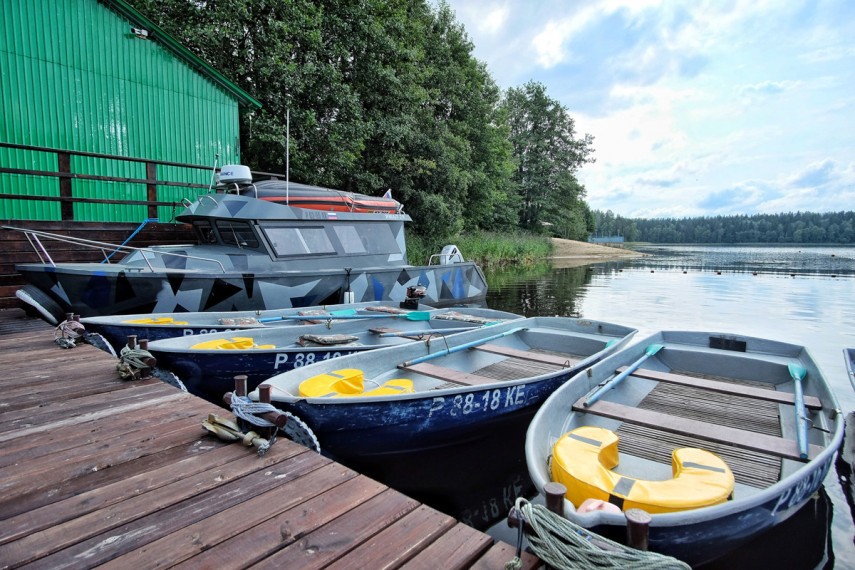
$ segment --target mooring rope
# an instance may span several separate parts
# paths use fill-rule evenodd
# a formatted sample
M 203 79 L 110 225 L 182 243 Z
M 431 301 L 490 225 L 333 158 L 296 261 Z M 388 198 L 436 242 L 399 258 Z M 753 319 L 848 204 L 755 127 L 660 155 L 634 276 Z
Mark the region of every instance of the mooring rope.
M 257 402 L 252 400 L 246 396 L 239 396 L 233 393 L 231 401 L 231 408 L 235 417 L 246 422 L 259 427 L 277 427 L 275 424 L 261 417 L 260 414 L 271 412 L 281 412 L 276 407 L 269 403 Z M 257 452 L 259 456 L 263 456 L 275 442 L 278 430 L 274 430 L 271 436 L 266 443 L 259 447 Z
M 54 334 L 56 343 L 63 348 L 72 348 L 76 346 L 75 341 L 81 337 L 85 332 L 85 328 L 83 324 L 77 321 L 71 320 L 65 320 L 56 327 Z
M 520 521 L 520 525 L 529 524 L 532 530 L 528 535 L 529 544 L 533 552 L 544 562 L 553 568 L 570 570 L 595 568 L 599 569 L 662 570 L 670 569 L 691 570 L 689 565 L 677 559 L 656 553 L 640 551 L 602 537 L 596 536 L 597 543 L 606 545 L 608 550 L 600 548 L 591 542 L 592 532 L 550 511 L 544 505 L 535 505 L 523 498 L 517 498 L 515 507 L 522 515 L 525 521 Z M 517 570 L 522 567 L 519 554 L 505 565 L 506 570 Z
M 137 348 L 132 349 L 126 346 L 120 352 L 117 368 L 119 375 L 123 380 L 138 379 L 141 371 L 149 368 L 147 360 L 153 358 L 152 354 L 148 351 Z

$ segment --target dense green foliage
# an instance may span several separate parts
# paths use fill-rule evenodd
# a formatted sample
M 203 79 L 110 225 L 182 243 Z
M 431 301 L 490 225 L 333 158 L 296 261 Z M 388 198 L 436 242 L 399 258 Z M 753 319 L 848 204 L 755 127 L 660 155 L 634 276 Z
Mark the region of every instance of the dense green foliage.
M 519 226 L 540 231 L 544 222 L 564 237 L 584 237 L 590 216 L 575 174 L 592 152 L 590 135 L 577 140 L 568 110 L 547 96 L 544 86 L 532 83 L 503 95 L 483 64 L 472 57 L 473 45 L 445 2 L 433 7 L 425 0 L 363 0 L 356 2 L 326 0 L 135 0 L 133 5 L 262 103 L 262 110 L 245 110 L 241 118 L 241 159 L 255 170 L 285 172 L 288 134 L 289 176 L 296 181 L 379 195 L 390 189 L 414 220 L 415 233 L 439 237 L 454 236 L 461 231 L 513 229 Z
M 855 244 L 855 212 L 764 214 L 691 218 L 634 219 L 618 217 L 610 211 L 605 212 L 595 211 L 594 215 L 596 223 L 596 232 L 600 235 L 623 235 L 626 241 L 638 241 L 656 243 L 718 243 L 819 244 L 824 243 Z

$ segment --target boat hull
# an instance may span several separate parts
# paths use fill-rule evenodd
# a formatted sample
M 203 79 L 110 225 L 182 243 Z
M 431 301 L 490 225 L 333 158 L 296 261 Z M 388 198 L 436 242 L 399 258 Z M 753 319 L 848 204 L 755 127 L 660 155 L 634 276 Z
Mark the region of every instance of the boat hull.
M 372 303 L 344 304 L 259 311 L 196 312 L 115 315 L 82 318 L 81 322 L 88 332 L 94 332 L 103 336 L 116 351 L 127 345 L 128 337 L 132 335 L 141 340 L 157 341 L 173 338 L 242 330 L 287 326 L 300 326 L 315 322 L 323 322 L 327 317 L 320 313 L 348 310 L 363 311 L 378 310 L 384 303 Z M 281 318 L 306 314 L 314 314 L 318 314 L 317 319 L 312 321 Z M 431 306 L 419 304 L 415 310 L 422 311 L 433 310 Z
M 575 381 L 579 372 L 626 343 L 635 331 L 626 327 L 576 319 L 539 317 L 498 324 L 472 331 L 461 332 L 430 346 L 418 342 L 304 367 L 269 379 L 274 406 L 297 415 L 316 433 L 322 452 L 424 500 L 453 501 L 460 509 L 465 504 L 457 480 L 468 486 L 470 479 L 458 464 L 443 464 L 441 457 L 479 457 L 487 450 L 522 442 L 527 424 L 541 403 L 562 384 Z M 416 393 L 386 397 L 360 398 L 301 398 L 290 396 L 304 379 L 346 368 L 363 370 L 366 383 L 379 384 L 392 377 L 411 378 L 416 386 Z M 484 384 L 444 387 L 443 380 L 434 380 L 438 388 L 429 388 L 430 378 L 419 378 L 414 369 L 399 369 L 396 363 L 427 357 L 440 366 L 469 371 L 471 375 L 495 373 L 495 380 Z M 500 501 L 506 514 L 506 503 L 527 490 L 531 482 L 519 480 L 504 481 L 495 473 L 488 473 L 477 480 L 495 483 L 508 490 L 501 500 L 494 495 L 484 497 L 485 509 L 498 510 Z M 454 515 L 484 522 L 492 520 L 482 509 L 478 515 L 472 508 Z M 559 360 L 558 369 L 537 368 L 544 356 L 543 350 Z M 527 350 L 538 353 L 534 360 L 520 362 L 518 354 Z M 521 451 L 506 458 L 508 462 L 522 461 Z M 577 358 L 566 360 L 557 353 L 575 354 Z M 485 350 L 469 351 L 471 342 Z M 430 463 L 424 470 L 419 466 Z
M 699 443 L 664 444 L 666 453 L 675 447 L 716 447 L 720 454 L 728 444 L 754 449 L 749 437 L 739 444 L 727 443 L 726 438 L 703 440 L 703 436 L 686 431 L 678 408 L 696 405 L 701 395 L 683 403 L 675 392 L 664 416 L 676 419 L 669 424 L 634 423 L 654 406 L 644 401 L 658 384 L 643 374 L 679 371 L 679 376 L 693 378 L 730 378 L 769 383 L 765 391 L 792 398 L 792 385 L 787 363 L 798 364 L 808 370 L 804 396 L 819 399 L 822 409 L 811 409 L 810 460 L 798 460 L 794 405 L 772 401 L 773 417 L 780 420 L 781 438 L 792 449 L 776 459 L 781 474 L 764 484 L 750 483 L 737 473 L 734 499 L 714 506 L 653 515 L 649 530 L 649 550 L 678 558 L 694 566 L 716 560 L 788 519 L 803 507 L 824 482 L 842 440 L 842 421 L 834 395 L 815 363 L 803 347 L 748 337 L 702 333 L 665 332 L 657 334 L 595 364 L 580 383 L 564 385 L 547 400 L 532 420 L 526 436 L 526 458 L 531 478 L 539 492 L 553 478 L 547 463 L 555 442 L 577 427 L 595 425 L 623 435 L 631 442 L 635 424 L 655 431 L 647 436 L 665 442 L 672 432 L 684 437 L 702 437 Z M 619 541 L 626 540 L 625 516 L 598 511 L 581 514 L 569 500 L 565 502 L 565 516 L 574 523 Z M 655 479 L 650 473 L 668 476 L 671 466 L 656 464 L 665 460 L 645 456 L 636 443 L 626 443 L 630 451 L 620 451 L 619 473 L 626 478 Z M 617 371 L 643 359 L 638 370 L 600 397 L 616 409 L 626 410 L 623 417 L 599 414 L 593 394 L 599 386 L 618 376 Z M 725 415 L 742 405 L 734 401 L 732 405 L 718 404 Z M 627 406 L 643 411 L 635 420 Z M 647 355 L 651 347 L 663 347 L 652 355 Z M 744 452 L 746 459 L 752 456 L 752 451 Z M 748 423 L 745 417 L 735 425 Z M 723 385 L 714 381 L 716 391 Z M 750 413 L 761 414 L 758 407 Z M 716 422 L 706 417 L 703 422 Z M 753 455 L 766 451 L 754 450 Z
M 172 313 L 206 311 L 248 311 L 291 308 L 342 303 L 349 283 L 354 302 L 388 301 L 399 302 L 406 300 L 408 287 L 425 286 L 425 296 L 419 301 L 437 307 L 482 302 L 486 296 L 487 284 L 482 272 L 474 263 L 465 262 L 451 265 L 411 266 L 382 269 L 353 269 L 348 276 L 344 268 L 337 270 L 260 273 L 235 273 L 217 274 L 181 271 L 130 271 L 116 265 L 83 264 L 43 265 L 19 265 L 16 269 L 35 287 L 49 296 L 62 313 L 74 313 L 84 317 L 141 313 Z
M 216 403 L 221 403 L 223 394 L 233 390 L 235 385 L 234 377 L 238 375 L 246 376 L 248 389 L 253 390 L 263 381 L 275 375 L 316 363 L 325 362 L 345 356 L 392 346 L 418 342 L 401 336 L 382 337 L 370 329 L 392 328 L 402 333 L 430 330 L 445 331 L 452 329 L 465 330 L 479 325 L 464 319 L 471 317 L 483 319 L 481 323 L 520 318 L 512 313 L 479 308 L 443 309 L 396 315 L 384 315 L 351 320 L 339 320 L 324 324 L 295 327 L 268 327 L 190 337 L 171 338 L 149 343 L 149 351 L 157 359 L 158 367 L 174 373 L 185 385 L 189 392 Z M 227 341 L 234 337 L 252 339 L 253 349 L 198 349 L 193 346 L 204 341 Z M 349 336 L 354 340 L 348 343 L 322 346 L 315 344 L 304 346 L 297 341 L 304 335 L 326 335 L 330 334 Z M 434 343 L 442 343 L 443 336 L 438 334 L 431 337 Z M 461 319 L 451 320 L 441 318 L 458 315 Z M 407 320 L 412 315 L 418 316 L 420 320 Z M 427 339 L 428 335 L 416 334 L 420 339 Z

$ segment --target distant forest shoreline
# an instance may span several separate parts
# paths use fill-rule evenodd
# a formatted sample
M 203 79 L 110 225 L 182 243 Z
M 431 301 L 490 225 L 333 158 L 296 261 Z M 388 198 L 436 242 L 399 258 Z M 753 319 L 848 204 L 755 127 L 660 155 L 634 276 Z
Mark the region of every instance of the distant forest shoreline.
M 823 213 L 799 212 L 795 213 L 724 216 L 689 218 L 659 218 L 653 219 L 625 218 L 610 212 L 593 211 L 597 235 L 623 236 L 626 242 L 645 242 L 655 244 L 749 244 L 766 245 L 770 244 L 841 245 L 855 244 L 855 211 L 846 211 Z

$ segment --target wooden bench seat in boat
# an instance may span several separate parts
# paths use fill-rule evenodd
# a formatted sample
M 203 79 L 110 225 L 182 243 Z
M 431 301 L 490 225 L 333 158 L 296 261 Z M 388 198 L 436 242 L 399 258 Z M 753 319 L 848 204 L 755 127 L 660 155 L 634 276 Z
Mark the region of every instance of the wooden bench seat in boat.
M 720 381 L 671 373 L 660 372 L 642 369 L 637 369 L 631 375 L 641 378 L 704 389 L 725 394 L 742 396 L 790 405 L 794 404 L 794 394 L 790 393 Z M 812 396 L 805 395 L 804 400 L 806 408 L 818 410 L 822 408 L 819 398 Z M 628 367 L 621 367 L 616 372 L 621 373 Z
M 488 343 L 473 347 L 473 349 L 500 355 L 521 359 L 567 367 L 579 362 L 580 359 L 545 353 L 535 352 L 497 345 L 492 343 Z
M 700 439 L 722 443 L 736 447 L 769 454 L 783 458 L 801 461 L 796 441 L 783 438 L 676 416 L 602 400 L 597 401 L 587 407 L 582 404 L 587 398 L 583 396 L 573 406 L 573 410 L 618 420 L 668 432 L 696 437 Z M 809 460 L 815 458 L 822 450 L 822 446 L 808 445 Z
M 420 363 L 407 366 L 398 366 L 399 369 L 409 371 L 463 385 L 475 386 L 479 385 L 496 383 L 495 379 L 490 378 L 460 371 L 427 363 Z

